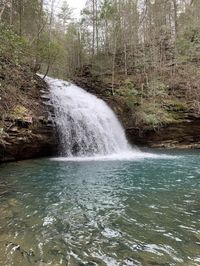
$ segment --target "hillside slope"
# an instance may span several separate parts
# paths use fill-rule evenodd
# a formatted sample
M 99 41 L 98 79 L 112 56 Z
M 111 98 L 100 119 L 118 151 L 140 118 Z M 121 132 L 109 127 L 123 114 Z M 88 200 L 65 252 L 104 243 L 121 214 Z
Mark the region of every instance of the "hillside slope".
M 56 146 L 56 140 L 52 123 L 49 118 L 49 113 L 42 101 L 41 96 L 42 91 L 48 90 L 45 82 L 36 75 L 32 73 L 29 66 L 25 65 L 17 65 L 7 59 L 1 60 L 0 65 L 0 162 L 13 161 L 41 156 L 50 155 L 53 153 Z
M 95 94 L 107 102 L 115 112 L 126 129 L 127 136 L 131 143 L 143 146 L 162 148 L 200 148 L 200 89 L 199 85 L 200 83 L 199 66 L 194 64 L 178 65 L 173 75 L 171 66 L 161 69 L 153 75 L 152 72 L 148 73 L 149 78 L 147 87 L 144 73 L 135 72 L 126 76 L 120 72 L 116 73 L 114 87 L 114 96 L 112 90 L 112 77 L 111 73 L 100 74 L 95 72 L 88 66 L 80 73 L 73 80 L 76 84 Z

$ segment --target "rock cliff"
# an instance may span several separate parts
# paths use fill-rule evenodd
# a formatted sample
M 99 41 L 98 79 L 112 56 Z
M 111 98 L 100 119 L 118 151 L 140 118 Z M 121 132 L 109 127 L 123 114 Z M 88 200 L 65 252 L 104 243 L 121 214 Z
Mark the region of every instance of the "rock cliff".
M 46 83 L 40 78 L 37 75 L 33 74 L 28 66 L 17 66 L 8 61 L 1 62 L 0 69 L 0 162 L 7 162 L 43 156 L 50 156 L 56 152 L 57 142 L 56 132 L 51 120 L 50 112 L 43 102 L 45 100 L 40 97 L 44 92 L 48 90 Z

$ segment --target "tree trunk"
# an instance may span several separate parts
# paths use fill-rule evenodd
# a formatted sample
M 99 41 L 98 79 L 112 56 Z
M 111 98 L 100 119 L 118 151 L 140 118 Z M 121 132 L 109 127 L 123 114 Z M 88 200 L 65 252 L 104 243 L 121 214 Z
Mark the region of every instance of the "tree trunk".
M 41 33 L 43 30 L 45 26 L 45 22 L 44 24 L 42 19 L 43 13 L 43 0 L 41 0 L 40 5 L 38 17 L 38 24 L 36 44 L 36 50 L 35 65 L 36 70 L 39 67 L 40 68 L 41 63 L 39 59 L 38 48 L 39 50 L 40 37 Z M 32 43 L 34 43 L 35 40 L 33 39 Z
M 95 24 L 96 30 L 96 46 L 97 52 L 98 54 L 99 46 L 99 39 L 98 24 L 98 1 L 96 0 L 95 7 L 95 20 L 96 24 L 95 22 L 96 26 Z
M 23 9 L 23 5 L 22 1 L 24 0 L 19 0 L 19 35 L 22 36 L 22 23 Z
M 124 66 L 125 70 L 124 68 L 125 72 L 125 76 L 129 75 L 128 74 L 127 65 L 127 46 L 125 42 L 124 47 Z
M 112 67 L 112 95 L 116 94 L 115 93 L 114 89 L 115 77 L 115 68 L 116 54 L 117 43 L 117 39 L 115 35 L 114 37 L 114 48 L 113 52 Z
M 13 0 L 10 0 L 10 25 L 13 25 Z
M 178 19 L 177 12 L 178 14 L 177 5 L 177 0 L 173 0 L 174 12 L 174 22 L 175 36 L 175 40 L 177 38 L 178 30 Z
M 2 16 L 4 12 L 6 5 L 6 1 L 5 1 L 1 10 L 0 11 L 0 23 L 2 19 Z
M 47 66 L 46 72 L 45 73 L 43 77 L 43 79 L 45 79 L 49 72 L 50 68 L 50 61 Z
M 93 8 L 92 13 L 93 11 L 92 18 L 92 22 L 93 26 L 92 33 L 92 58 L 94 57 L 95 51 L 95 0 L 92 0 L 92 6 L 93 4 L 92 10 Z

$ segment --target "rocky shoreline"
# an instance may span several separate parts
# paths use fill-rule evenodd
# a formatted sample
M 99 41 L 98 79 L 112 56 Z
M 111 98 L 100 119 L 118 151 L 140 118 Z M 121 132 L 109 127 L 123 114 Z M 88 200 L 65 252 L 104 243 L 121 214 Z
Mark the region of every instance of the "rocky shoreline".
M 55 152 L 57 146 L 54 134 L 54 129 L 53 131 L 51 126 L 50 128 L 48 124 L 45 120 L 41 121 L 34 121 L 38 125 L 36 129 L 31 129 L 31 127 L 25 129 L 20 127 L 16 128 L 16 127 L 6 132 L 4 137 L 2 139 L 0 145 L 0 162 L 8 162 L 21 160 L 40 157 L 53 155 Z

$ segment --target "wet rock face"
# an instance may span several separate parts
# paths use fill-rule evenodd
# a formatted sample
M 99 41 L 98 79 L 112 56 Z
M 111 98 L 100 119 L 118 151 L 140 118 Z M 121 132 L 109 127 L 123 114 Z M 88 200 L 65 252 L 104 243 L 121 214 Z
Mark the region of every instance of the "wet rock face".
M 191 148 L 200 149 L 200 117 L 191 117 L 186 121 L 179 123 L 171 124 L 161 128 L 158 130 L 149 130 L 147 129 L 142 131 L 136 128 L 127 128 L 126 131 L 129 141 L 140 146 L 146 146 L 154 148 L 167 148 L 171 149 L 176 148 L 186 149 Z
M 44 156 L 49 156 L 55 153 L 57 144 L 55 138 L 52 128 L 48 128 L 45 126 L 43 126 L 39 128 L 38 127 L 37 132 L 29 131 L 30 130 L 23 131 L 19 130 L 15 135 L 11 133 L 4 137 L 3 142 L 4 143 L 0 143 L 0 162 L 4 162 L 13 161 L 32 158 Z
M 31 116 L 23 118 L 17 118 L 9 117 L 4 117 L 3 121 L 0 121 L 2 124 L 2 131 L 0 134 L 0 163 L 5 162 L 14 161 L 45 156 L 49 156 L 54 155 L 57 151 L 58 142 L 55 127 L 52 121 L 51 117 L 53 114 L 53 109 L 44 104 L 48 101 L 48 88 L 45 82 L 38 77 L 34 75 L 34 85 L 29 92 L 29 94 L 25 100 L 30 100 L 30 109 L 27 104 L 26 108 L 31 114 Z M 20 103 L 21 105 L 24 103 Z

